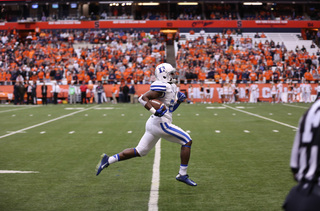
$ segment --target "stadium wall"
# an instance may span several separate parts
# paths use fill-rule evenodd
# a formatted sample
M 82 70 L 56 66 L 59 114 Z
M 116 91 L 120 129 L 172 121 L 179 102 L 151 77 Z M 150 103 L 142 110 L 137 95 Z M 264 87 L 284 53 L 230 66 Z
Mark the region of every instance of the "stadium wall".
M 14 29 L 21 30 L 33 30 L 37 28 L 44 29 L 110 29 L 108 28 L 117 29 L 132 29 L 144 30 L 147 32 L 152 29 L 177 28 L 182 32 L 187 32 L 192 29 L 197 32 L 204 28 L 207 32 L 221 31 L 219 30 L 228 28 L 233 29 L 241 28 L 245 32 L 254 31 L 277 32 L 294 32 L 299 31 L 304 28 L 320 28 L 320 21 L 309 21 L 281 20 L 210 20 L 200 21 L 178 20 L 158 21 L 136 20 L 123 20 L 101 21 L 86 21 L 68 20 L 64 21 L 43 22 L 4 22 L 0 23 L 0 30 L 10 30 Z
M 259 90 L 259 101 L 264 101 L 271 102 L 271 84 L 258 84 Z M 13 92 L 13 85 L 4 85 L 0 87 L 0 100 L 8 100 L 8 96 L 12 96 Z M 211 92 L 211 98 L 212 102 L 220 102 L 221 97 L 219 95 L 219 89 L 221 88 L 221 84 L 210 84 Z M 150 85 L 146 84 L 141 85 L 135 85 L 136 95 L 140 96 L 142 94 L 146 92 L 150 89 Z M 196 103 L 200 101 L 200 84 L 192 84 L 193 94 L 194 92 L 194 99 Z M 69 85 L 60 85 L 61 92 L 59 93 L 58 97 L 62 99 L 68 99 L 68 91 Z M 245 93 L 245 84 L 239 84 L 239 94 L 240 100 L 244 101 Z M 112 93 L 111 91 L 113 85 L 104 85 L 105 92 L 107 97 L 112 97 Z M 180 84 L 180 91 L 188 95 L 189 88 L 189 84 Z M 41 99 L 41 85 L 37 85 L 37 97 Z M 48 98 L 52 98 L 53 96 L 51 92 L 53 88 L 48 84 Z M 315 88 L 317 87 L 317 84 L 311 84 L 312 88 L 311 96 L 312 95 L 316 96 Z M 287 91 L 287 84 L 283 84 L 285 94 Z M 88 92 L 86 97 L 90 97 L 90 92 Z M 120 85 L 116 85 L 116 86 L 119 91 Z M 206 87 L 207 89 L 207 84 Z

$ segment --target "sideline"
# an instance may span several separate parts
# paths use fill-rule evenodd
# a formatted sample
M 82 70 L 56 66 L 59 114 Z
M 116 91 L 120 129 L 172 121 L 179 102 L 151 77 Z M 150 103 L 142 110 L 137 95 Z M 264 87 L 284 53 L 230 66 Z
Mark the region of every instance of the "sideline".
M 36 108 L 39 106 L 29 106 L 27 107 L 28 106 L 21 108 L 22 107 L 19 108 L 7 110 L 0 111 L 0 113 L 8 112 L 13 111 L 22 110 L 32 108 Z
M 27 130 L 40 126 L 62 119 L 73 115 L 78 113 L 92 109 L 99 106 L 97 106 L 97 105 L 86 109 L 81 110 L 65 115 L 58 117 L 54 119 L 49 120 L 35 125 L 24 128 L 17 131 L 14 131 L 8 134 L 1 136 L 0 135 L 0 139 L 10 136 L 15 134 L 25 132 L 23 131 Z
M 160 168 L 161 150 L 161 140 L 160 138 L 155 147 L 155 154 L 153 166 L 152 181 L 150 192 L 150 195 L 148 205 L 148 211 L 158 211 L 158 202 L 159 194 L 160 176 Z
M 232 107 L 227 105 L 222 105 L 224 106 L 231 109 L 242 112 L 243 113 L 245 113 L 249 115 L 257 117 L 263 119 L 279 124 L 290 128 L 297 129 L 299 128 L 279 121 L 275 120 L 262 116 L 260 116 L 260 115 L 245 111 L 235 108 Z

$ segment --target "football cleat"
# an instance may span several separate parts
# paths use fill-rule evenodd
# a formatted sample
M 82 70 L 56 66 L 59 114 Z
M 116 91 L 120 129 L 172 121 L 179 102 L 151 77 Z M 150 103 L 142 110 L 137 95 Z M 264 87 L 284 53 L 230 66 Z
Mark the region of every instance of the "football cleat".
M 109 165 L 109 161 L 108 163 L 109 156 L 105 155 L 107 154 L 102 154 L 101 157 L 101 159 L 96 168 L 97 171 L 96 176 L 98 176 L 103 169 L 108 167 Z
M 183 175 L 183 176 L 179 174 L 176 176 L 176 178 L 178 181 L 186 183 L 188 185 L 193 186 L 197 186 L 197 183 L 196 183 L 190 179 L 189 180 L 189 176 L 187 175 Z

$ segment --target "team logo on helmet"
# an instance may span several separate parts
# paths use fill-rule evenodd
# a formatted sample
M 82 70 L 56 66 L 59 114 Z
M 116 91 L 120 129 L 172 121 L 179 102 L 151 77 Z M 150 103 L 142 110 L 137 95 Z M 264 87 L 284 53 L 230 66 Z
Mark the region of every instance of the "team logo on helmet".
M 175 68 L 173 68 L 171 64 L 167 63 L 163 63 L 159 65 L 158 65 L 155 70 L 155 75 L 157 80 L 164 82 L 174 82 L 173 75 L 174 77 L 175 72 Z

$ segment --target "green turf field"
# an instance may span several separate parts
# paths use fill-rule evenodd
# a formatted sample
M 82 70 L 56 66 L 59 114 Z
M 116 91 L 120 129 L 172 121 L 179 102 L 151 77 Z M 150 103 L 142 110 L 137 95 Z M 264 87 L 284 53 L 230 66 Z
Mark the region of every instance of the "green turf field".
M 39 173 L 0 173 L 0 210 L 76 210 L 113 210 L 148 210 L 154 155 L 154 148 L 147 156 L 117 163 L 108 167 L 99 176 L 95 176 L 95 168 L 103 152 L 112 155 L 126 148 L 135 147 L 144 132 L 144 125 L 150 114 L 140 104 L 128 105 L 121 104 L 115 105 L 105 104 L 103 105 L 86 105 L 10 106 L 0 106 L 0 170 L 35 171 Z M 192 152 L 188 170 L 191 179 L 198 183 L 198 187 L 191 187 L 176 181 L 175 177 L 179 169 L 179 158 L 180 146 L 163 140 L 161 142 L 160 182 L 158 206 L 159 210 L 171 210 L 258 211 L 266 211 L 281 210 L 281 205 L 286 195 L 294 183 L 289 167 L 290 153 L 298 121 L 310 104 L 295 104 L 285 105 L 279 104 L 260 103 L 256 104 L 223 105 L 219 104 L 183 104 L 174 114 L 174 123 L 190 133 L 193 140 Z

